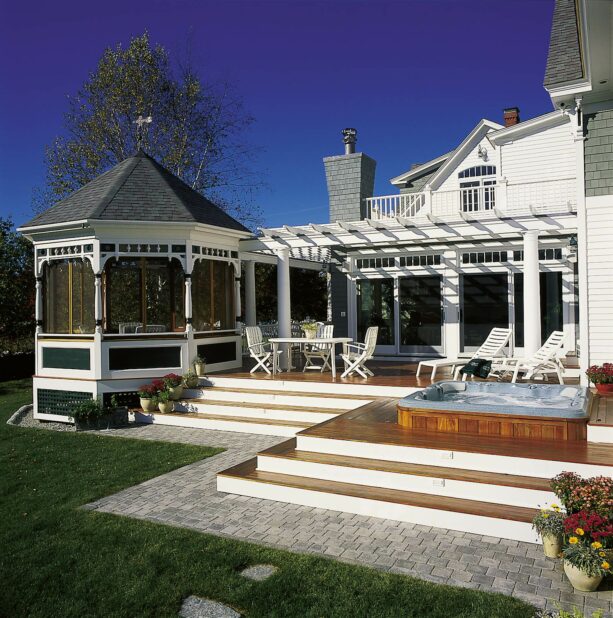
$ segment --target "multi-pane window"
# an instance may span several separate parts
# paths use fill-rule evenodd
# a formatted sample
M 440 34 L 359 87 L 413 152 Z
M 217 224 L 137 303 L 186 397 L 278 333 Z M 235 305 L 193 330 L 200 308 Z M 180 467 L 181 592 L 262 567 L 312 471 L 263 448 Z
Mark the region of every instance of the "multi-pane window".
M 427 266 L 440 265 L 441 261 L 441 254 L 431 254 L 427 255 L 414 255 L 394 257 L 369 258 L 357 259 L 356 264 L 357 269 L 362 270 L 382 268 L 409 267 Z
M 234 306 L 234 270 L 231 264 L 217 260 L 200 259 L 196 262 L 192 274 L 192 300 L 193 326 L 196 331 L 204 331 L 233 329 L 235 325 Z
M 471 252 L 462 254 L 462 263 L 467 264 L 499 263 L 508 261 L 508 251 L 488 251 L 486 252 Z
M 428 255 L 421 255 L 401 256 L 399 259 L 399 267 L 422 266 L 427 266 L 440 265 L 441 261 L 441 257 L 440 254 L 432 254 Z
M 458 174 L 459 179 L 463 179 L 474 178 L 474 180 L 465 180 L 460 183 L 460 188 L 461 210 L 464 212 L 471 212 L 487 210 L 491 210 L 495 208 L 496 167 L 492 165 L 482 165 L 469 168 L 462 171 Z
M 554 260 L 562 260 L 562 248 L 547 248 L 545 249 L 539 249 L 539 261 Z M 513 252 L 513 262 L 519 262 L 523 261 L 524 257 L 524 253 L 521 249 Z

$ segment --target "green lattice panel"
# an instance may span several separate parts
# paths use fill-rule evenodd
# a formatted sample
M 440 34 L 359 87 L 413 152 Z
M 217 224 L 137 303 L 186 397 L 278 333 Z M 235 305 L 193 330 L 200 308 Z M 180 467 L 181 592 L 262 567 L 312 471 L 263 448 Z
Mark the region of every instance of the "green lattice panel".
M 57 415 L 68 416 L 76 404 L 85 401 L 92 400 L 92 394 L 85 392 L 69 391 L 49 389 L 38 389 L 37 393 L 38 413 L 53 414 Z

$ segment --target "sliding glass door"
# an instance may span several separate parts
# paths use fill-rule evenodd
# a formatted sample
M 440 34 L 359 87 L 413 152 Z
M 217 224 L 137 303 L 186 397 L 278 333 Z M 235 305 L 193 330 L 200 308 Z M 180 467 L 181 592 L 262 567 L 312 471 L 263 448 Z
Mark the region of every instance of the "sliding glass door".
M 414 276 L 399 279 L 399 313 L 400 335 L 399 347 L 400 353 L 413 354 L 438 354 L 443 352 L 443 330 L 441 280 L 441 276 Z
M 394 291 L 394 279 L 390 278 L 383 279 L 357 280 L 357 340 L 363 343 L 367 327 L 374 326 L 379 326 L 377 345 L 377 350 L 381 353 L 394 353 L 395 349 Z
M 461 275 L 461 344 L 464 352 L 473 352 L 484 342 L 493 327 L 509 328 L 509 275 L 505 273 L 487 274 Z

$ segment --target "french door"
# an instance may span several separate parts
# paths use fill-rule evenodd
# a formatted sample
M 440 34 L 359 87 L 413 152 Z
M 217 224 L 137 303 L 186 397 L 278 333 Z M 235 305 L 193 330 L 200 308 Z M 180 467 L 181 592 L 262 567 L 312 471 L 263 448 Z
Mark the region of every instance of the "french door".
M 363 279 L 356 282 L 357 300 L 356 298 L 357 338 L 358 342 L 364 342 L 365 334 L 368 327 L 373 326 L 378 326 L 377 353 L 391 354 L 395 353 L 395 342 L 396 334 L 394 314 L 395 299 L 394 278 L 385 278 L 383 279 Z
M 418 276 L 406 277 L 398 279 L 399 339 L 399 353 L 414 354 L 440 354 L 443 350 L 443 334 L 442 283 L 441 276 Z

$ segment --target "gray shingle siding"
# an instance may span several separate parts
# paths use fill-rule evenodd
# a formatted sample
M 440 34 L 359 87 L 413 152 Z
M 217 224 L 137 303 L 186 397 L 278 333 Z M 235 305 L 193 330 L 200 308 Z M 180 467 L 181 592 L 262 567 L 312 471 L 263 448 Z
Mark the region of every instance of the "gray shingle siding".
M 376 162 L 362 152 L 353 154 L 328 157 L 324 158 L 324 162 L 329 198 L 330 221 L 355 221 L 360 220 L 364 217 L 363 200 L 368 197 L 373 197 Z
M 587 114 L 584 119 L 585 151 L 585 181 L 586 193 L 588 197 L 613 194 L 613 109 Z
M 400 188 L 400 193 L 403 194 L 418 193 L 422 191 L 424 187 L 429 181 L 432 176 L 437 172 L 439 168 L 437 167 L 429 172 L 417 177 L 410 180 L 405 186 Z
M 576 0 L 556 0 L 554 9 L 547 62 L 544 80 L 544 84 L 546 88 L 569 82 L 579 80 L 584 77 L 581 46 L 577 14 Z
M 337 259 L 341 264 L 346 258 L 346 254 L 343 252 L 332 251 L 331 257 L 333 261 L 330 266 L 331 282 L 332 321 L 335 327 L 334 334 L 339 337 L 348 336 L 348 328 L 347 277 L 345 273 L 341 272 L 338 266 L 333 263 Z M 344 312 L 344 316 L 340 315 Z

